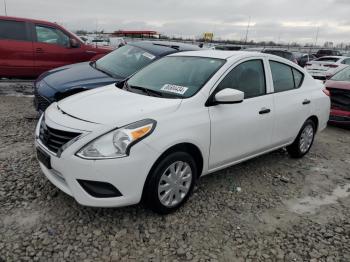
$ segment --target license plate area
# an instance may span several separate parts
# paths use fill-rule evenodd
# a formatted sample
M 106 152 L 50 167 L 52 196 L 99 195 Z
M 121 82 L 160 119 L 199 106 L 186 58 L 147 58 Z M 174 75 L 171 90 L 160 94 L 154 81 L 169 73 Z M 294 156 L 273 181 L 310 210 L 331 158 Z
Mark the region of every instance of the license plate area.
M 38 148 L 37 149 L 37 157 L 40 163 L 41 162 L 46 168 L 51 169 L 52 169 L 51 162 L 51 160 L 50 155 L 49 155 L 45 152 L 42 150 Z

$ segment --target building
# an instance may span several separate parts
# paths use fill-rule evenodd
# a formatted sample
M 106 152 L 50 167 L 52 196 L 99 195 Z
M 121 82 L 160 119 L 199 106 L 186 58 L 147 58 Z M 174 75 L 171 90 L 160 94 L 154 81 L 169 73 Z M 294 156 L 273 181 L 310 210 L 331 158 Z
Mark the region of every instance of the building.
M 112 36 L 120 37 L 137 38 L 159 38 L 160 34 L 158 32 L 154 31 L 136 30 L 119 30 L 112 33 Z

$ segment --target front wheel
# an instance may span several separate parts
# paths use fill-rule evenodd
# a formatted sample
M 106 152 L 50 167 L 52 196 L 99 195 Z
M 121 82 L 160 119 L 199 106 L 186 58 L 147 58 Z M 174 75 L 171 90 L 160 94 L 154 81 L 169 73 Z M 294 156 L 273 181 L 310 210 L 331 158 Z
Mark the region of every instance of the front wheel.
M 293 143 L 289 146 L 287 146 L 287 150 L 290 155 L 294 158 L 300 158 L 304 156 L 304 155 L 308 153 L 313 143 L 316 130 L 315 122 L 309 119 L 304 123 L 297 137 Z
M 196 164 L 192 156 L 185 152 L 175 152 L 166 156 L 153 168 L 146 183 L 143 196 L 144 201 L 147 206 L 157 213 L 162 214 L 167 214 L 172 212 L 179 208 L 183 204 L 185 203 L 192 191 L 197 177 L 197 169 Z

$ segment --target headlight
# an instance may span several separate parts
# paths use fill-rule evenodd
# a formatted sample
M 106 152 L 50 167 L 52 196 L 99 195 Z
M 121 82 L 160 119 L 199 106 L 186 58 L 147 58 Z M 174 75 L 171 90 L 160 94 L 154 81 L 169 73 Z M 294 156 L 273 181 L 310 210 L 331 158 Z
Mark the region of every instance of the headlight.
M 99 137 L 92 141 L 77 152 L 77 156 L 86 159 L 104 159 L 126 157 L 129 153 L 130 149 L 134 144 L 138 142 L 152 133 L 156 125 L 156 121 L 151 119 L 146 119 L 128 125 L 111 131 Z

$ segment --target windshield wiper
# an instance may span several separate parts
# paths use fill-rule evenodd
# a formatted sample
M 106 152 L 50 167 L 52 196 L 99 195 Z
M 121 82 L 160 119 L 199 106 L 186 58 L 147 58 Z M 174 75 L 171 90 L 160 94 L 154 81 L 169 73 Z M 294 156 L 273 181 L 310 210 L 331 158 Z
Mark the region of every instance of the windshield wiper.
M 155 90 L 148 89 L 144 87 L 136 86 L 131 86 L 127 84 L 125 85 L 126 89 L 127 90 L 134 89 L 142 91 L 142 92 L 147 94 L 148 96 L 152 96 L 163 97 L 163 93 Z

